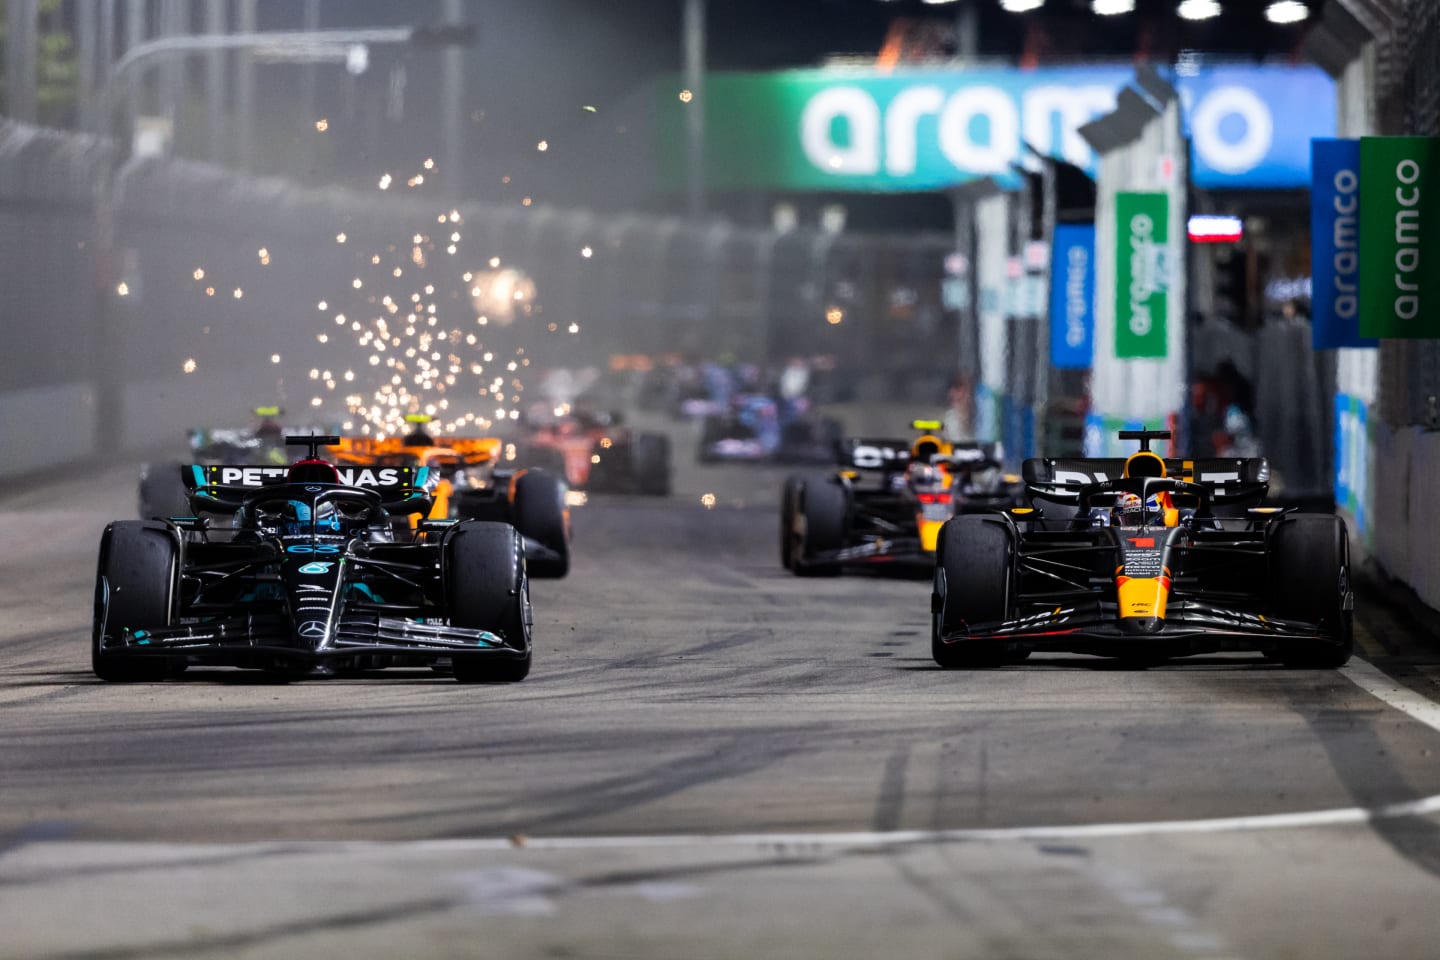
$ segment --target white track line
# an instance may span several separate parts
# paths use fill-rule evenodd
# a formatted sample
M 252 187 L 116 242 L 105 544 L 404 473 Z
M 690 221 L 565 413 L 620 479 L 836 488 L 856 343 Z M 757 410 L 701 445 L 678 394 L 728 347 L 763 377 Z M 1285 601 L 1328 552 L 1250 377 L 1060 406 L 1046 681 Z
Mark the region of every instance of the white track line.
M 404 847 L 419 850 L 500 850 L 504 849 L 563 850 L 687 847 L 718 848 L 751 847 L 875 847 L 943 842 L 986 841 L 1037 841 L 1128 837 L 1309 828 L 1357 824 L 1440 813 L 1440 794 L 1419 799 L 1371 808 L 1350 807 L 1306 812 L 1192 820 L 926 831 L 656 835 L 627 836 L 488 838 L 401 842 Z
M 1440 731 L 1440 705 L 1394 680 L 1372 664 L 1359 658 L 1353 658 L 1340 672 L 1358 686 L 1385 703 L 1433 729 Z

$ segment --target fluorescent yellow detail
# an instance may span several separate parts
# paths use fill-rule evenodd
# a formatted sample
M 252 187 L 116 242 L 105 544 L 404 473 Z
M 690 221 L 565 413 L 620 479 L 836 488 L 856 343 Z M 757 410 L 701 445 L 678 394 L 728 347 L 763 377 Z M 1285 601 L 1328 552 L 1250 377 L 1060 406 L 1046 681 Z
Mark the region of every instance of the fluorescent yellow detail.
M 1159 467 L 1159 473 L 1150 472 L 1140 475 L 1147 476 L 1156 476 L 1163 478 L 1167 476 L 1164 460 L 1154 453 L 1147 451 L 1140 451 L 1130 456 L 1126 462 L 1123 473 L 1125 479 L 1137 475 L 1132 472 L 1132 465 L 1138 464 L 1141 458 L 1150 458 L 1157 462 Z
M 1122 578 L 1117 583 L 1120 617 L 1125 618 L 1163 618 L 1165 614 L 1169 585 L 1168 578 Z
M 1034 512 L 1034 508 L 1026 507 L 1011 507 L 1011 513 L 1016 514 L 1029 514 Z
M 943 425 L 942 421 L 936 420 L 917 420 L 912 421 L 911 425 L 913 429 L 927 432 L 938 431 L 942 429 Z
M 943 525 L 943 521 L 927 521 L 917 516 L 922 549 L 932 553 L 936 551 L 940 530 Z
M 912 456 L 918 458 L 922 446 L 931 445 L 939 455 L 948 456 L 953 453 L 953 445 L 937 436 L 927 433 L 916 439 L 912 445 Z

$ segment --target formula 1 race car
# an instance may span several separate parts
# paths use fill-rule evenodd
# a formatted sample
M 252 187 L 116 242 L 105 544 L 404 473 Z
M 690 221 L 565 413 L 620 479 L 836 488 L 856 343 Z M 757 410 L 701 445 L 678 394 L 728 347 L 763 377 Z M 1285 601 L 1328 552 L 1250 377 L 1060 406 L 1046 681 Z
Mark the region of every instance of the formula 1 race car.
M 843 426 L 833 418 L 820 416 L 807 408 L 782 414 L 782 406 L 766 394 L 737 396 L 728 412 L 707 414 L 703 419 L 696 459 L 703 463 L 738 462 L 771 462 L 797 464 L 834 463 L 837 444 L 842 440 Z
M 275 419 L 282 413 L 280 407 L 256 407 L 254 412 L 261 422 L 253 428 L 191 429 L 187 435 L 191 463 L 263 465 L 283 465 L 289 462 L 282 441 L 285 432 Z M 179 461 L 145 463 L 141 466 L 138 488 L 138 510 L 141 519 L 159 518 L 189 512 L 188 500 Z
M 335 455 L 339 466 L 402 467 L 426 470 L 426 489 L 431 503 L 427 517 L 411 516 L 412 527 L 424 520 L 473 519 L 510 523 L 525 537 L 528 571 L 534 578 L 562 578 L 569 572 L 571 525 L 566 486 L 558 475 L 539 469 L 502 467 L 504 443 L 497 438 L 444 438 L 443 443 L 415 434 L 375 441 L 369 438 L 343 438 Z
M 1003 472 L 997 445 L 950 444 L 935 433 L 940 426 L 936 421 L 916 420 L 911 427 L 923 432 L 914 442 L 853 439 L 842 442 L 844 468 L 837 472 L 793 475 L 786 480 L 781 499 L 780 544 L 782 565 L 799 575 L 831 575 L 848 566 L 905 563 L 930 568 L 941 526 L 954 515 L 1003 509 L 1021 502 L 1021 477 Z
M 258 668 L 286 679 L 387 667 L 447 664 L 459 682 L 519 682 L 530 669 L 532 617 L 523 539 L 509 524 L 479 521 L 427 521 L 413 531 L 404 517 L 429 509 L 426 468 L 383 468 L 344 481 L 336 467 L 316 456 L 317 447 L 337 443 L 336 436 L 287 437 L 287 444 L 309 446 L 310 455 L 287 468 L 198 464 L 191 468 L 190 497 L 198 515 L 159 521 L 118 521 L 106 527 L 99 547 L 91 666 L 104 681 L 159 680 L 197 664 Z M 210 517 L 229 515 L 230 524 L 211 524 Z
M 1255 650 L 1294 666 L 1332 669 L 1346 663 L 1354 648 L 1347 530 L 1338 516 L 1301 514 L 1262 504 L 1268 490 L 1269 467 L 1265 459 L 1164 459 L 1149 450 L 1150 441 L 1170 439 L 1167 431 L 1121 431 L 1120 438 L 1140 440 L 1140 451 L 1125 459 L 1034 459 L 1023 464 L 1031 506 L 949 520 L 940 535 L 932 597 L 932 653 L 943 668 L 990 665 L 1024 657 L 1034 650 L 1080 652 L 1156 663 L 1172 657 L 1227 650 Z
M 671 447 L 669 437 L 660 433 L 636 432 L 622 426 L 617 414 L 600 414 L 572 411 L 532 426 L 529 436 L 516 442 L 521 459 L 564 476 L 571 487 L 591 493 L 628 493 L 668 497 L 671 489 Z

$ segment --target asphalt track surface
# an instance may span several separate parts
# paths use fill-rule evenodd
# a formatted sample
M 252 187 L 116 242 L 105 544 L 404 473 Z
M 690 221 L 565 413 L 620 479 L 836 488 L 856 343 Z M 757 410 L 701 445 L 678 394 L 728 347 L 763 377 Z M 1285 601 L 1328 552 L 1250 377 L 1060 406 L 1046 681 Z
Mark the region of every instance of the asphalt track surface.
M 757 957 L 1254 958 L 1433 957 L 1440 953 L 1440 801 L 1437 654 L 1384 609 L 1362 608 L 1364 661 L 1344 672 L 1290 670 L 1245 656 L 1199 658 L 1144 670 L 1081 657 L 1046 656 L 995 671 L 943 672 L 928 657 L 927 582 L 885 577 L 796 580 L 775 559 L 777 470 L 686 468 L 671 500 L 598 499 L 576 511 L 576 560 L 569 580 L 534 584 L 537 644 L 532 678 L 515 686 L 461 686 L 428 670 L 280 685 L 237 671 L 193 669 L 178 683 L 106 686 L 90 675 L 87 649 L 96 542 L 104 521 L 133 511 L 134 470 L 117 468 L 5 494 L 0 512 L 0 957 Z

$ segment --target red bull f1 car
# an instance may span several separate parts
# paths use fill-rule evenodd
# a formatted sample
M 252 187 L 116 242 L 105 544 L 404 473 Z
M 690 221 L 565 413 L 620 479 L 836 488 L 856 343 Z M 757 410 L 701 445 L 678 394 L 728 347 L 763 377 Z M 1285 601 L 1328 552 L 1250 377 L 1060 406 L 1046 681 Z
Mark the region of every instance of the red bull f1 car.
M 836 472 L 795 475 L 787 479 L 781 497 L 780 548 L 782 565 L 799 575 L 832 575 L 845 569 L 885 564 L 909 564 L 927 571 L 933 565 L 937 540 L 943 523 L 959 514 L 998 509 L 1020 503 L 1021 477 L 1004 471 L 995 445 L 952 444 L 938 436 L 939 422 L 918 420 L 911 425 L 922 434 L 912 441 L 850 439 L 841 443 L 842 469 Z
M 1264 458 L 1208 459 L 1163 458 L 1149 449 L 1151 441 L 1170 439 L 1167 432 L 1121 431 L 1120 438 L 1140 441 L 1140 451 L 1126 459 L 1034 459 L 1023 464 L 1030 505 L 948 520 L 939 536 L 932 600 L 932 654 L 939 665 L 950 668 L 994 665 L 1038 650 L 1079 652 L 1154 662 L 1174 657 L 1228 650 L 1258 651 L 1296 667 L 1331 668 L 1344 664 L 1353 652 L 1351 589 L 1347 530 L 1338 516 L 1301 514 L 1264 504 L 1270 471 Z
M 338 443 L 336 436 L 290 437 L 286 442 L 310 446 L 310 455 L 289 467 L 194 465 L 187 476 L 194 516 L 110 523 L 101 538 L 95 596 L 91 666 L 104 681 L 162 680 L 196 664 L 257 668 L 287 679 L 396 666 L 447 665 L 460 682 L 521 681 L 530 669 L 532 617 L 523 538 L 511 524 L 485 521 L 425 521 L 412 529 L 407 516 L 429 510 L 426 467 L 353 468 L 345 475 L 315 454 L 318 447 Z

